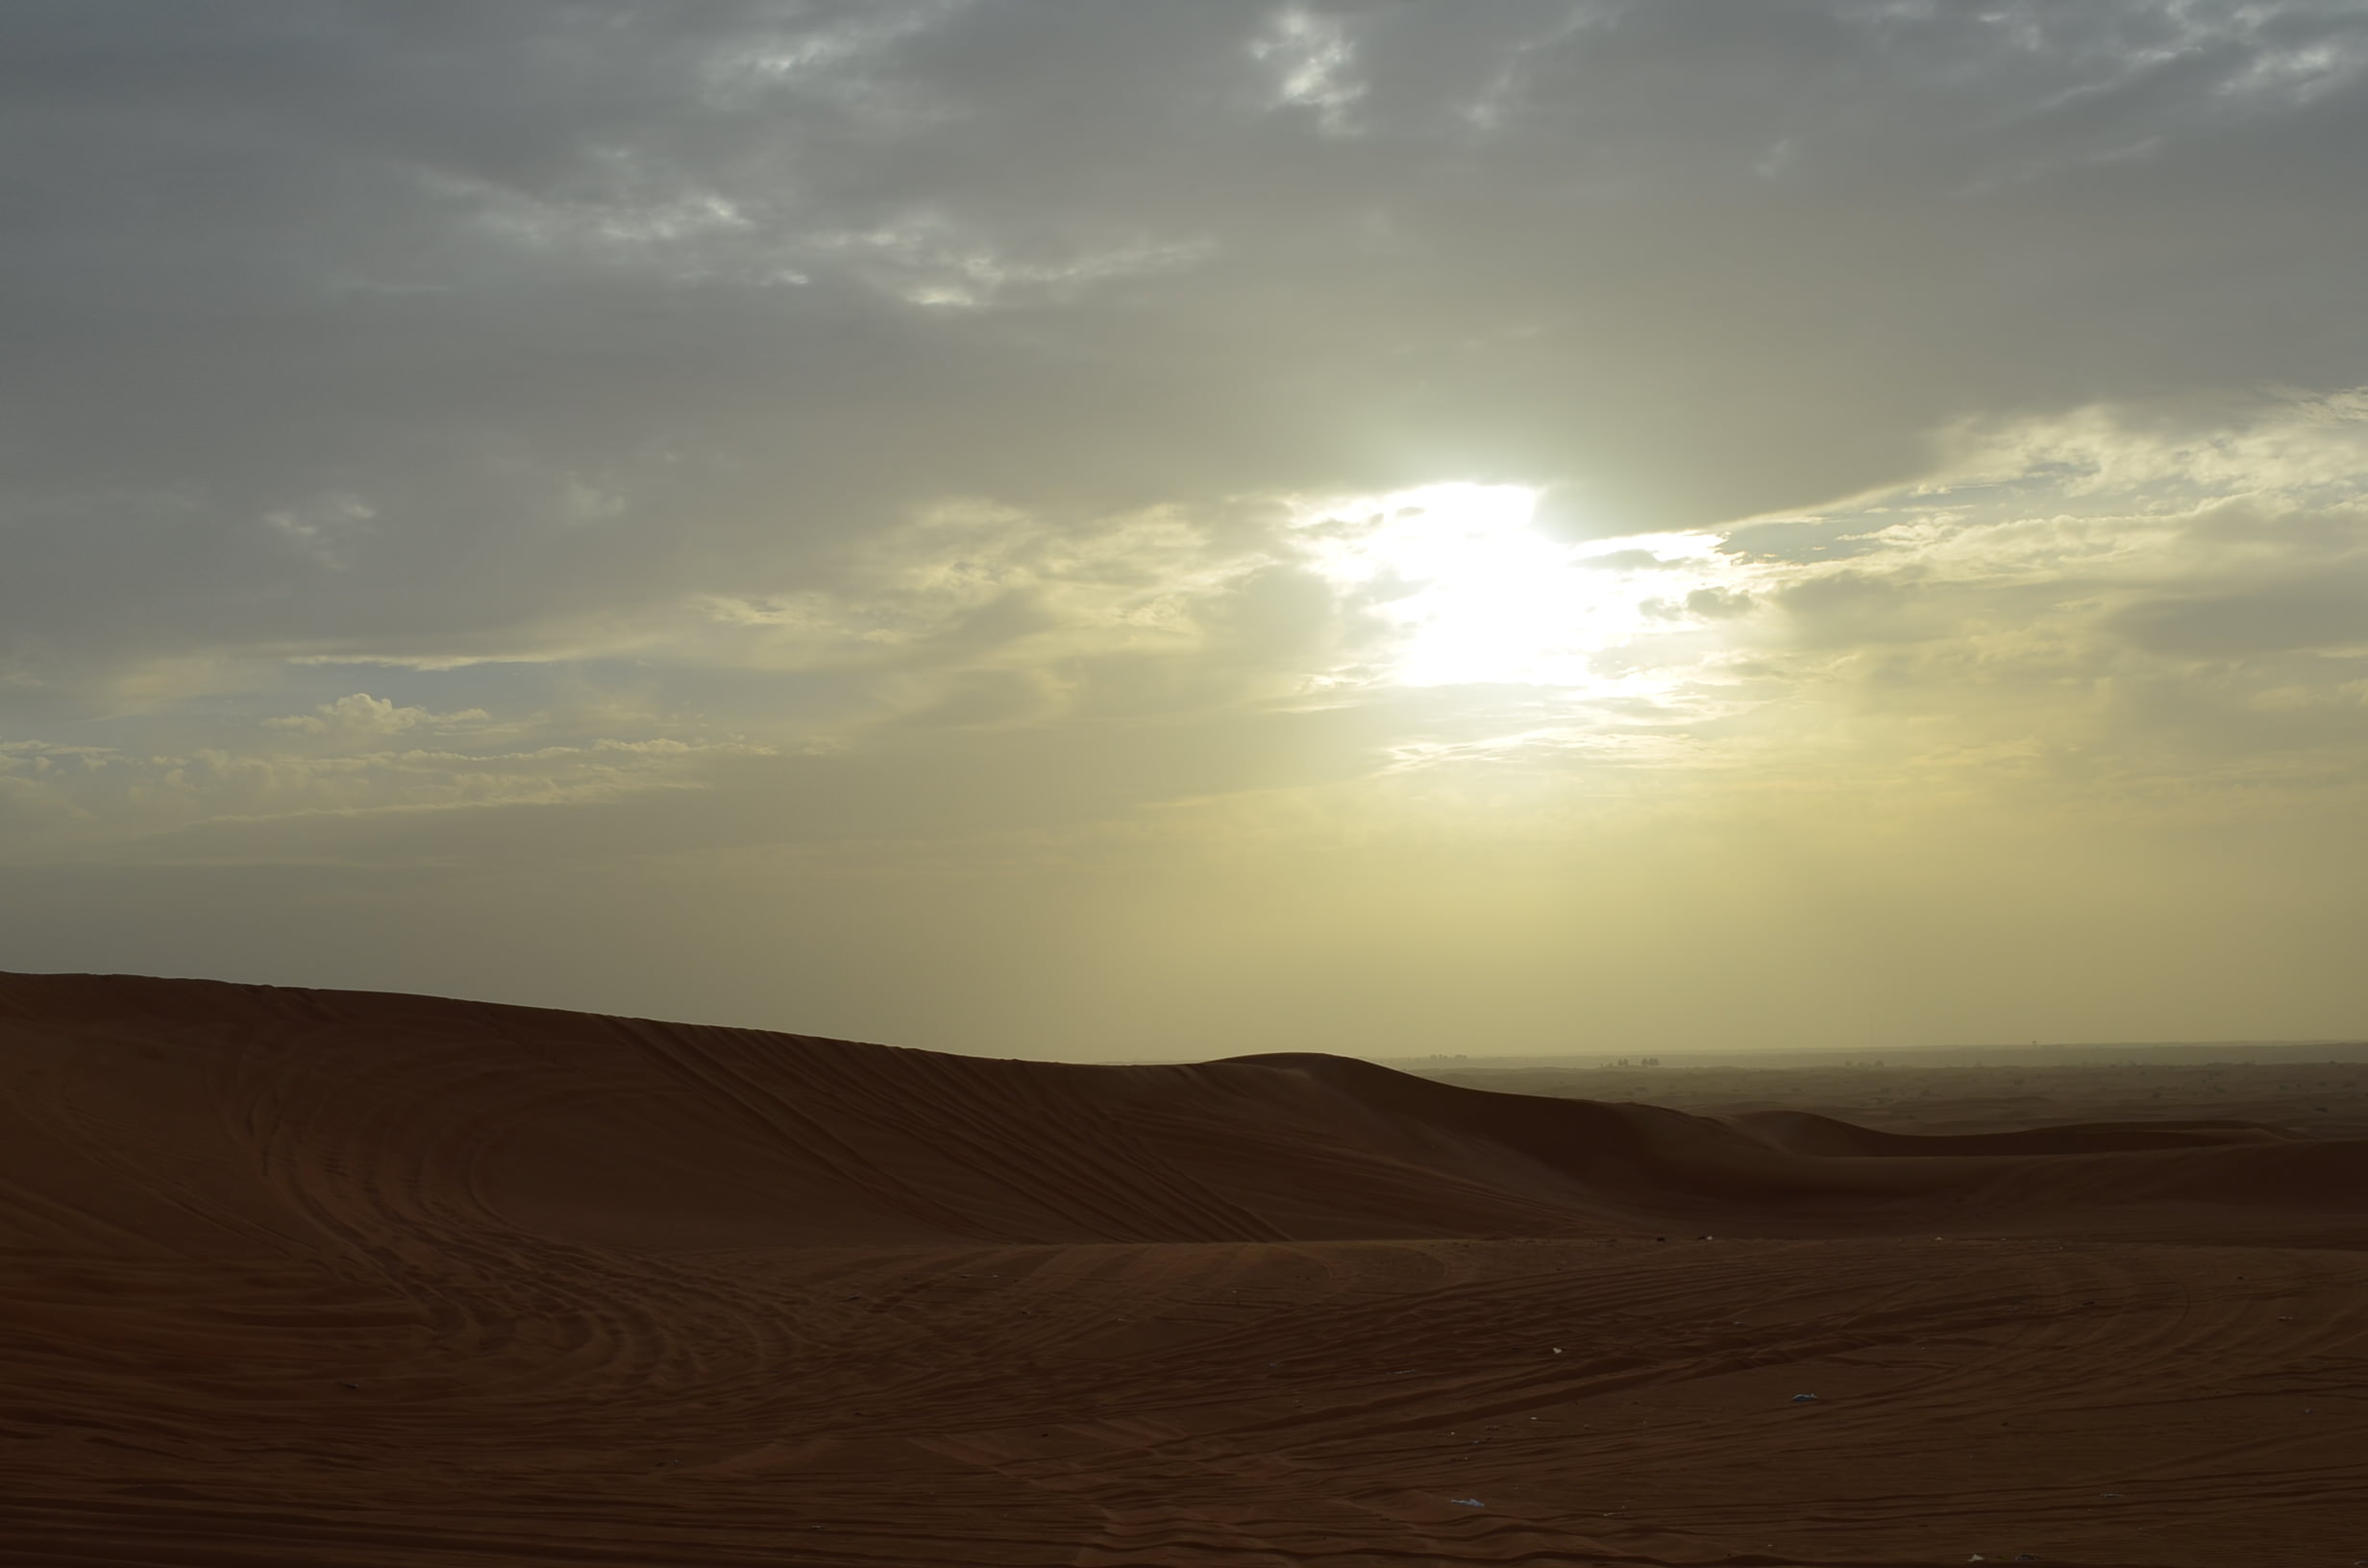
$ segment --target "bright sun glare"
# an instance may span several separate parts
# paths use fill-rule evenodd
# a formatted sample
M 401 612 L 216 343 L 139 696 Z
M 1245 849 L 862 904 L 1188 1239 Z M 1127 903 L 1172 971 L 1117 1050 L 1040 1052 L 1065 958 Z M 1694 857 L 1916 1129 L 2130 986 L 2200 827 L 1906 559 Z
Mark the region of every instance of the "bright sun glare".
M 1646 682 L 1629 660 L 1614 656 L 1645 639 L 1699 628 L 1682 607 L 1690 593 L 1722 586 L 1733 566 L 1707 534 L 1640 534 L 1572 543 L 1554 540 L 1533 525 L 1540 492 L 1525 486 L 1451 481 L 1309 511 L 1303 527 L 1315 567 L 1343 591 L 1363 597 L 1372 614 L 1397 629 L 1386 678 L 1409 686 L 1493 683 L 1543 685 L 1609 694 Z

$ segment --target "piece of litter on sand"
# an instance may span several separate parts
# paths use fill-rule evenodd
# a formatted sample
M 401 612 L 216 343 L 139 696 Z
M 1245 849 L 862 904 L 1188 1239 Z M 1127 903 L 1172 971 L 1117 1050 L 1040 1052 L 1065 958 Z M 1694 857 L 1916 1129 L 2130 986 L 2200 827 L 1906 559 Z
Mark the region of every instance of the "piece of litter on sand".
M 1813 1402 L 1817 1397 L 1813 1393 L 1803 1393 L 1792 1396 L 1792 1402 L 1797 1403 Z
M 1486 1507 L 1480 1500 L 1475 1498 L 1455 1498 L 1448 1500 L 1452 1503 L 1461 1506 L 1477 1508 Z
M 1552 1347 L 1551 1353 L 1558 1355 L 1564 1354 L 1562 1347 Z

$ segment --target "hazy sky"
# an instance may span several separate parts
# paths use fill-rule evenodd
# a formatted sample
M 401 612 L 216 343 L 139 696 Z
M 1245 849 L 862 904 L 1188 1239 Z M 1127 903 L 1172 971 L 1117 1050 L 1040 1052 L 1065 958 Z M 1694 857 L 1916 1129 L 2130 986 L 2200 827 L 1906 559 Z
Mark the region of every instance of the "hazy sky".
M 436 992 L 1023 1055 L 1175 1057 L 1295 1046 L 1383 1054 L 2359 1035 L 2368 1017 L 2368 9 L 2354 0 L 1568 0 L 1294 5 L 1179 0 L 627 4 L 599 0 L 12 0 L 0 26 L 0 964 Z

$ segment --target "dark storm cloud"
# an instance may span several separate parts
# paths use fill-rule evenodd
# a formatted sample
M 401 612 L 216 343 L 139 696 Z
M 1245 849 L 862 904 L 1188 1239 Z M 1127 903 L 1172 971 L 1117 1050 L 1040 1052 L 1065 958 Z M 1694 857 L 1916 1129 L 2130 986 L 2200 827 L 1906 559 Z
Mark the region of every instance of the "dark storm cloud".
M 2368 330 L 2355 298 L 2368 20 L 2355 5 L 1509 4 L 1487 7 L 1191 5 L 71 4 L 12 6 L 0 91 L 6 444 L 0 618 L 16 690 L 58 693 L 141 659 L 227 652 L 506 653 L 598 641 L 600 622 L 694 592 L 773 592 L 827 575 L 827 551 L 940 497 L 983 497 L 1068 520 L 1279 487 L 1385 487 L 1454 475 L 1564 481 L 1587 531 L 1713 522 L 1903 477 L 1942 421 L 2131 399 L 2201 406 L 2263 382 L 2327 389 L 2357 380 Z

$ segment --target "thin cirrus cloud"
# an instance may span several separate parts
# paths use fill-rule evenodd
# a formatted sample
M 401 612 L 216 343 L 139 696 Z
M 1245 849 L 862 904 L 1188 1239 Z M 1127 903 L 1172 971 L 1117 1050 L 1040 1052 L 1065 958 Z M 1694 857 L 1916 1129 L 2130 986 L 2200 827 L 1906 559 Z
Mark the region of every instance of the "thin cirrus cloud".
M 110 968 L 111 910 L 220 877 L 258 935 L 194 940 L 159 915 L 122 960 L 892 1033 L 939 1044 L 1103 1052 L 1178 1048 L 1205 993 L 1302 1021 L 1439 886 L 1422 855 L 1479 844 L 1450 881 L 1518 936 L 1431 941 L 1383 1017 L 1402 1046 L 1486 974 L 1490 1015 L 1532 1046 L 1566 1039 L 1570 964 L 1530 927 L 1611 919 L 1542 885 L 1665 912 L 1672 953 L 1718 944 L 1759 978 L 1685 1002 L 1665 1039 L 1718 1037 L 1772 1005 L 1771 1038 L 2172 1027 L 2140 928 L 2161 901 L 2121 871 L 2195 854 L 2197 896 L 2235 919 L 2252 869 L 2322 852 L 2364 757 L 2368 321 L 2356 307 L 2368 22 L 2349 4 L 1515 3 L 1492 7 L 973 4 L 177 7 L 82 0 L 16 8 L 6 27 L 9 461 L 0 473 L 0 847 L 57 895 L 26 959 Z M 2133 936 L 2101 957 L 2093 1002 L 1996 923 L 1957 935 L 2027 981 L 1920 1014 L 1910 994 L 1837 1024 L 1798 977 L 1901 908 L 2006 839 L 2085 900 L 2126 885 Z M 1144 943 L 1102 968 L 1148 993 L 1210 973 L 1151 1034 L 1104 1040 L 1105 990 L 1044 955 L 1128 923 L 1098 878 L 1126 867 Z M 2308 943 L 2261 968 L 2262 1029 L 2353 1028 L 2333 986 L 2273 988 Z M 713 962 L 772 921 L 836 955 L 811 971 Z M 453 910 L 507 901 L 507 969 L 458 957 Z M 1880 840 L 1882 871 L 1835 902 L 1779 866 L 1851 864 Z M 315 897 L 374 936 L 316 952 L 285 911 Z M 1247 902 L 1304 917 L 1247 947 L 1203 929 Z M 902 942 L 943 977 L 925 994 L 866 985 Z M 600 919 L 688 897 L 729 929 Z M 1780 954 L 1753 937 L 1777 906 L 1830 943 Z M 857 919 L 824 931 L 804 892 L 826 884 Z M 1660 1029 L 1640 980 L 1607 1016 Z

